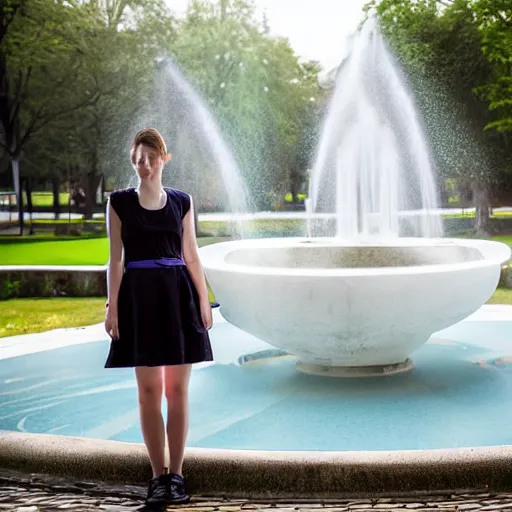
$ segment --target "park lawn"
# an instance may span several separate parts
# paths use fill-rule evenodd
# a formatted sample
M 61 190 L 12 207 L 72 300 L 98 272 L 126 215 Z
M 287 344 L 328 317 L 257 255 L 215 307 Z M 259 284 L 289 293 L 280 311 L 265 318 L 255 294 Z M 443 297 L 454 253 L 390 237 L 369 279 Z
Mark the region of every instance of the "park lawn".
M 475 218 L 475 211 L 466 211 L 462 213 L 443 213 L 441 216 L 451 218 Z M 493 218 L 507 218 L 512 217 L 512 211 L 496 211 L 490 216 Z
M 52 192 L 32 192 L 32 201 L 34 206 L 41 207 L 53 207 L 53 196 Z M 59 201 L 60 205 L 67 205 L 69 200 L 69 193 L 65 192 L 61 192 L 59 195 Z
M 493 296 L 489 300 L 486 304 L 499 304 L 512 305 L 512 288 L 500 288 L 495 291 Z
M 105 298 L 57 298 L 15 299 L 0 301 L 0 337 L 41 332 L 59 328 L 87 326 L 101 322 L 104 318 L 105 312 Z
M 51 240 L 47 238 L 42 241 L 28 241 L 24 239 L 18 243 L 12 239 L 7 243 L 0 243 L 0 265 L 105 265 L 108 260 L 109 249 L 108 238 L 102 237 L 98 238 Z M 216 237 L 203 237 L 198 239 L 198 245 L 202 246 L 221 241 L 227 239 Z
M 493 235 L 492 240 L 500 242 L 507 244 L 512 247 L 512 235 L 503 235 L 499 236 L 494 236 Z
M 40 241 L 17 243 L 0 244 L 0 265 L 105 265 L 108 260 L 109 246 L 107 237 L 100 238 L 74 239 L 47 241 Z

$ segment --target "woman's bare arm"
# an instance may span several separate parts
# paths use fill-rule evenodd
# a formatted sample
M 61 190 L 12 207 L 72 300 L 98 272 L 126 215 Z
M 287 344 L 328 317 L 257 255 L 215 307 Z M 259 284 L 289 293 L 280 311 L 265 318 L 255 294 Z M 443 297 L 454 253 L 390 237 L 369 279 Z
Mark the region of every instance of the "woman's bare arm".
M 123 246 L 121 236 L 121 222 L 117 214 L 109 202 L 107 208 L 107 225 L 110 249 L 110 254 L 107 272 L 108 300 L 109 310 L 113 312 L 117 312 L 117 307 L 118 295 L 123 273 Z
M 195 286 L 199 296 L 200 302 L 204 303 L 209 302 L 208 290 L 205 275 L 199 258 L 197 242 L 195 233 L 194 214 L 192 198 L 190 198 L 190 208 L 183 220 L 183 257 L 194 285 Z

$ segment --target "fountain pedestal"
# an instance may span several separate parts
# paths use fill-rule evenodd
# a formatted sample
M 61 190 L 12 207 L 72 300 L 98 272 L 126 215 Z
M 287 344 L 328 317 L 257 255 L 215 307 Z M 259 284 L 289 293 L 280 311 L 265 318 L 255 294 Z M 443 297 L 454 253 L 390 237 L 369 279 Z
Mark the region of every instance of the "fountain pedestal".
M 297 370 L 303 373 L 312 375 L 329 377 L 344 378 L 380 377 L 393 375 L 410 371 L 415 367 L 408 357 L 405 361 L 393 364 L 365 366 L 335 366 L 323 365 L 305 362 L 298 360 L 296 366 Z

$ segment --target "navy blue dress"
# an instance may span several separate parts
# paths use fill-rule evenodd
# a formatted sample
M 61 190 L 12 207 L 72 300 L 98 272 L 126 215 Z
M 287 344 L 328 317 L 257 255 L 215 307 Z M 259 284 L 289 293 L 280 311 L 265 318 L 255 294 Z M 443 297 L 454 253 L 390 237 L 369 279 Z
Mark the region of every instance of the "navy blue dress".
M 198 295 L 185 265 L 166 268 L 131 268 L 124 272 L 118 296 L 118 313 L 119 339 L 111 341 L 109 352 L 105 367 L 111 368 L 189 364 L 214 360 L 208 333 L 202 324 Z M 177 190 L 166 188 L 167 203 L 161 210 L 148 210 L 142 207 L 135 188 L 113 191 L 109 201 L 122 222 L 121 232 L 124 249 L 124 264 L 134 261 L 167 258 L 182 258 L 182 220 L 190 208 L 190 195 Z

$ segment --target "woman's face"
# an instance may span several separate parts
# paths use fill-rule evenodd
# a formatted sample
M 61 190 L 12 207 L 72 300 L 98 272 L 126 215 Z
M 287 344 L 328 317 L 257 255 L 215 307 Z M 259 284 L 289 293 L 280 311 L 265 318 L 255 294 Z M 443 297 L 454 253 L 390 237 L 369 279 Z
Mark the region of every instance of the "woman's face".
M 134 166 L 140 180 L 150 180 L 159 179 L 161 176 L 163 167 L 165 163 L 164 158 L 160 155 L 158 151 L 150 147 L 141 144 L 136 148 Z

